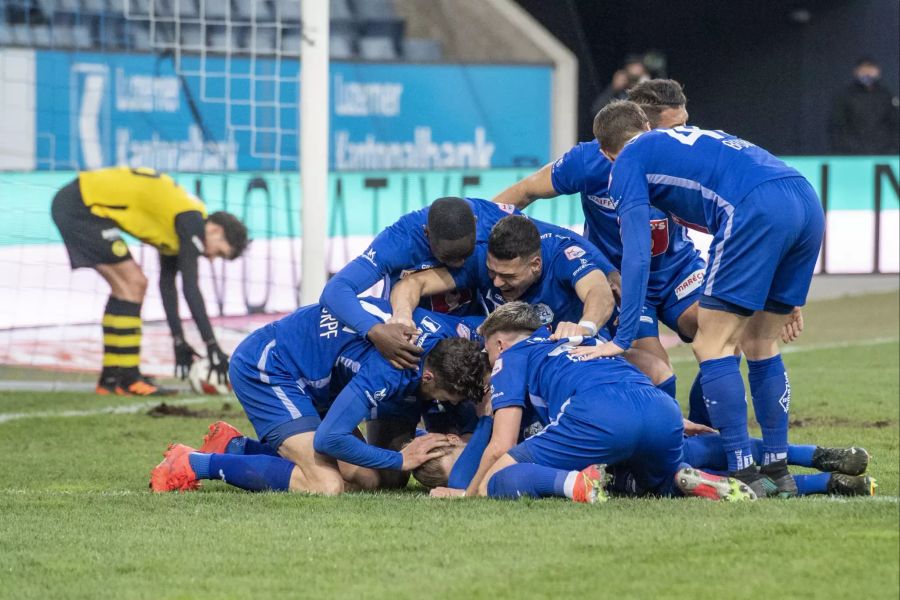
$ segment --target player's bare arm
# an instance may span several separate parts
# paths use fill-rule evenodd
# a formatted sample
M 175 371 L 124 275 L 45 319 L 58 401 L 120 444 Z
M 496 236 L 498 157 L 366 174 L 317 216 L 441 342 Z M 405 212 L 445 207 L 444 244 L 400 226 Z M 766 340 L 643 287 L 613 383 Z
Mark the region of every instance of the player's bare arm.
M 554 198 L 559 195 L 552 185 L 552 163 L 549 163 L 539 170 L 509 187 L 493 198 L 494 203 L 513 204 L 517 209 L 522 210 L 538 199 Z
M 593 336 L 608 321 L 614 306 L 613 294 L 606 278 L 601 271 L 595 270 L 585 276 L 576 283 L 575 290 L 584 305 L 583 313 L 579 323 L 563 322 L 558 325 L 552 339 L 577 336 Z
M 402 279 L 393 287 L 390 298 L 393 316 L 390 322 L 408 325 L 413 325 L 413 312 L 418 305 L 422 297 L 449 292 L 457 287 L 447 268 L 437 268 L 418 272 Z
M 481 490 L 483 481 L 486 487 L 488 473 L 497 461 L 503 456 L 516 444 L 521 426 L 522 412 L 521 407 L 507 407 L 497 410 L 494 414 L 494 420 L 491 440 L 484 452 L 477 471 L 466 491 L 466 496 L 485 495 Z

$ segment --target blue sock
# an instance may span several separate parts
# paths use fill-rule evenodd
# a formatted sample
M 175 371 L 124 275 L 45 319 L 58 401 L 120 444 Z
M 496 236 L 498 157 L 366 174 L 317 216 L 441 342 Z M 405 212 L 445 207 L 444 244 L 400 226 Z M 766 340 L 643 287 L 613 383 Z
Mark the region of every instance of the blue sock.
M 278 453 L 267 444 L 255 439 L 244 436 L 239 436 L 230 440 L 227 445 L 225 451 L 226 454 L 250 455 L 260 455 L 279 456 Z
M 709 415 L 704 399 L 701 381 L 702 373 L 698 372 L 692 384 L 689 395 L 689 409 L 688 420 L 702 425 L 711 426 Z
M 530 463 L 519 463 L 505 468 L 494 474 L 488 482 L 488 495 L 493 498 L 500 498 L 515 499 L 521 496 L 540 497 L 554 496 L 565 497 L 564 484 L 566 479 L 570 472 Z
M 736 471 L 754 464 L 749 435 L 747 427 L 747 407 L 743 381 L 739 369 L 739 360 L 734 356 L 708 360 L 700 362 L 701 380 L 703 392 L 713 427 L 719 430 L 727 458 L 729 471 Z
M 818 446 L 812 445 L 789 445 L 787 451 L 787 456 L 788 464 L 793 465 L 807 467 L 813 467 L 813 455 Z
M 748 361 L 749 373 L 748 377 L 754 409 L 762 431 L 764 457 L 763 464 L 767 465 L 773 462 L 787 458 L 788 446 L 788 427 L 791 390 L 781 355 L 758 361 Z
M 674 399 L 676 399 L 676 389 L 677 377 L 673 374 L 671 377 L 656 386 L 656 387 L 670 396 Z
M 827 486 L 831 476 L 829 472 L 809 475 L 793 475 L 798 488 L 798 495 L 803 496 L 813 494 L 827 494 Z
M 189 458 L 192 468 L 199 479 L 220 479 L 233 486 L 252 491 L 275 490 L 288 491 L 294 463 L 282 458 L 263 455 L 245 456 L 241 455 L 190 453 Z

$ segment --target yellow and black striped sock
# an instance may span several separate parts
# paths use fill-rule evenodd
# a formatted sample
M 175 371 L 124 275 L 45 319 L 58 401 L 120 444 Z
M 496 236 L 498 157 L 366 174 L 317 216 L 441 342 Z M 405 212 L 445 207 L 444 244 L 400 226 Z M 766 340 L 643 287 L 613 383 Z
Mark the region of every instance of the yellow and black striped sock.
M 141 304 L 123 300 L 110 296 L 102 321 L 104 349 L 102 381 L 108 382 L 112 380 L 131 380 L 139 373 L 141 334 L 141 320 L 140 316 Z

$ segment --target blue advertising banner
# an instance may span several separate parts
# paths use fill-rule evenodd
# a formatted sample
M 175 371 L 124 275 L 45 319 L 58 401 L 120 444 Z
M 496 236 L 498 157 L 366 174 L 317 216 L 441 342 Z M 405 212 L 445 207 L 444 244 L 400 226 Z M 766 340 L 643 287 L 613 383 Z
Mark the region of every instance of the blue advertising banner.
M 36 164 L 39 169 L 81 169 L 120 164 L 154 167 L 166 171 L 297 170 L 298 164 L 299 61 L 243 57 L 113 54 L 37 51 L 36 56 Z M 406 65 L 335 63 L 331 64 L 331 170 L 402 170 L 537 166 L 549 161 L 551 67 L 507 65 Z

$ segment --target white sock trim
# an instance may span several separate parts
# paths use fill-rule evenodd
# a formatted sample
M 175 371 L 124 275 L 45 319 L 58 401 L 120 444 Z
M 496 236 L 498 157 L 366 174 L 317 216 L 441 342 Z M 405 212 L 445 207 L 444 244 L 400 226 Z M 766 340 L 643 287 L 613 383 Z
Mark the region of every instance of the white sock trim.
M 567 498 L 572 499 L 573 497 L 573 491 L 576 478 L 580 471 L 570 471 L 567 476 L 564 483 L 564 493 Z

